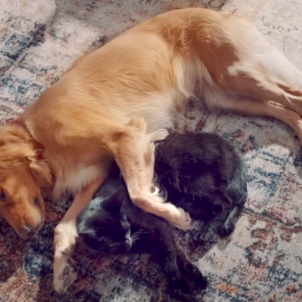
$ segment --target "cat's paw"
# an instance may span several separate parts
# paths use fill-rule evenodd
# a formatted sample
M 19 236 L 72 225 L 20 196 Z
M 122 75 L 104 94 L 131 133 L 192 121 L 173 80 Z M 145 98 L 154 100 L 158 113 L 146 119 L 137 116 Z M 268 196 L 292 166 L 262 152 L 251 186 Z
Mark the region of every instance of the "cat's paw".
M 174 208 L 174 210 L 171 216 L 171 219 L 169 220 L 170 224 L 182 230 L 189 230 L 191 227 L 192 221 L 190 215 L 181 208 L 178 208 L 173 206 Z
M 166 276 L 167 280 L 167 291 L 168 297 L 172 299 L 177 301 L 184 302 L 200 301 L 199 296 L 202 290 L 207 287 L 207 280 L 202 274 L 199 269 L 186 258 L 185 255 L 177 255 L 177 261 L 166 261 L 163 270 Z
M 207 288 L 208 286 L 208 282 L 207 277 L 202 274 L 199 272 L 200 273 L 193 276 L 192 275 L 192 279 L 196 285 L 201 290 L 203 290 Z
M 184 279 L 181 279 L 177 280 L 169 280 L 167 286 L 167 294 L 170 299 L 167 301 L 177 301 L 181 302 L 186 301 L 192 301 L 192 295 L 190 291 L 190 287 Z
M 64 254 L 63 254 L 59 256 L 61 257 L 55 257 L 54 264 L 54 276 L 53 283 L 55 291 L 60 294 L 66 293 L 66 292 L 69 287 L 77 278 L 77 273 L 75 270 L 75 261 L 73 260 L 68 256 Z
M 204 243 L 212 242 L 212 240 L 214 236 L 214 234 L 209 230 L 205 231 L 207 232 L 202 231 L 204 232 L 198 232 L 193 238 L 193 239 L 195 242 Z
M 197 266 L 190 262 L 187 262 L 185 266 L 182 269 L 182 271 L 187 280 L 190 281 L 194 284 L 192 288 L 199 290 L 203 290 L 203 289 L 207 288 L 208 284 L 207 278 L 203 275 Z
M 175 277 L 176 278 L 171 278 L 168 282 L 167 292 L 168 296 L 174 300 L 182 302 L 189 301 L 187 302 L 196 301 L 201 291 L 205 289 L 207 286 L 207 278 L 203 277 L 201 273 L 198 274 L 200 275 L 194 275 L 194 279 L 193 281 L 191 276 L 184 275 L 179 278 Z M 198 301 L 200 301 L 199 298 Z

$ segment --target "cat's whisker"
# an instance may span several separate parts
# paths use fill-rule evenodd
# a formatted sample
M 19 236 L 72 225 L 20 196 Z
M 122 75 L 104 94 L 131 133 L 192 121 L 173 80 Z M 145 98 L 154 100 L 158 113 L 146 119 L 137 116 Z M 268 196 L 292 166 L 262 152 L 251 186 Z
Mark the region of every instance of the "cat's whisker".
M 141 238 L 132 238 L 132 243 L 134 243 Z
M 142 233 L 145 232 L 143 229 L 140 230 L 132 234 L 133 235 L 137 235 Z
M 137 236 L 131 236 L 132 241 L 134 241 L 140 238 L 140 235 L 135 235 Z
M 141 235 L 149 233 L 142 229 L 136 232 L 131 235 L 131 240 L 134 242 L 141 238 Z

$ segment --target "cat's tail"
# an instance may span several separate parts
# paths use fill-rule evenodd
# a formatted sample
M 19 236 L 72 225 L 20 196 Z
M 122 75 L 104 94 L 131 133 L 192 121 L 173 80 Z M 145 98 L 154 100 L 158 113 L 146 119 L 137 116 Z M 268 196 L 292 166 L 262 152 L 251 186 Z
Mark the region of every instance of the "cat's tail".
M 243 207 L 235 206 L 235 207 L 229 214 L 223 225 L 221 227 L 218 232 L 221 237 L 225 237 L 230 235 L 234 230 L 238 219 L 240 214 Z
M 244 161 L 240 155 L 240 164 L 235 171 L 235 174 L 232 183 L 228 187 L 225 193 L 225 197 L 229 202 L 230 205 L 232 205 L 232 209 L 228 214 L 224 222 L 219 231 L 219 235 L 223 237 L 228 236 L 234 231 L 237 221 L 241 213 L 247 198 L 247 178 L 246 167 Z

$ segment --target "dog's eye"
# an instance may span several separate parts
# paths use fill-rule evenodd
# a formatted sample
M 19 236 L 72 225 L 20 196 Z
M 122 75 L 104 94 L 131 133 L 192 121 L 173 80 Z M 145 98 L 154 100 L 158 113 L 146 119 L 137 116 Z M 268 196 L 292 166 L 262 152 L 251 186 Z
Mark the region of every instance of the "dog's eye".
M 4 190 L 2 189 L 0 189 L 0 201 L 5 201 L 6 196 Z
M 34 200 L 34 202 L 35 206 L 40 207 L 40 200 L 36 197 Z

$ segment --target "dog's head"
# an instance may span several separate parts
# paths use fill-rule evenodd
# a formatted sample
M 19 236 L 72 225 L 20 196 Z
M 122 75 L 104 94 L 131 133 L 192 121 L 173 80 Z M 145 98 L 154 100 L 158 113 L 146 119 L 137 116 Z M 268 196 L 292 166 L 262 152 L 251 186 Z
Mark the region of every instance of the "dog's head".
M 50 169 L 41 156 L 36 144 L 27 130 L 17 125 L 7 125 L 0 131 L 0 215 L 11 225 L 21 238 L 28 239 L 38 232 L 44 221 L 44 201 L 41 194 L 41 187 L 50 185 L 52 181 Z

